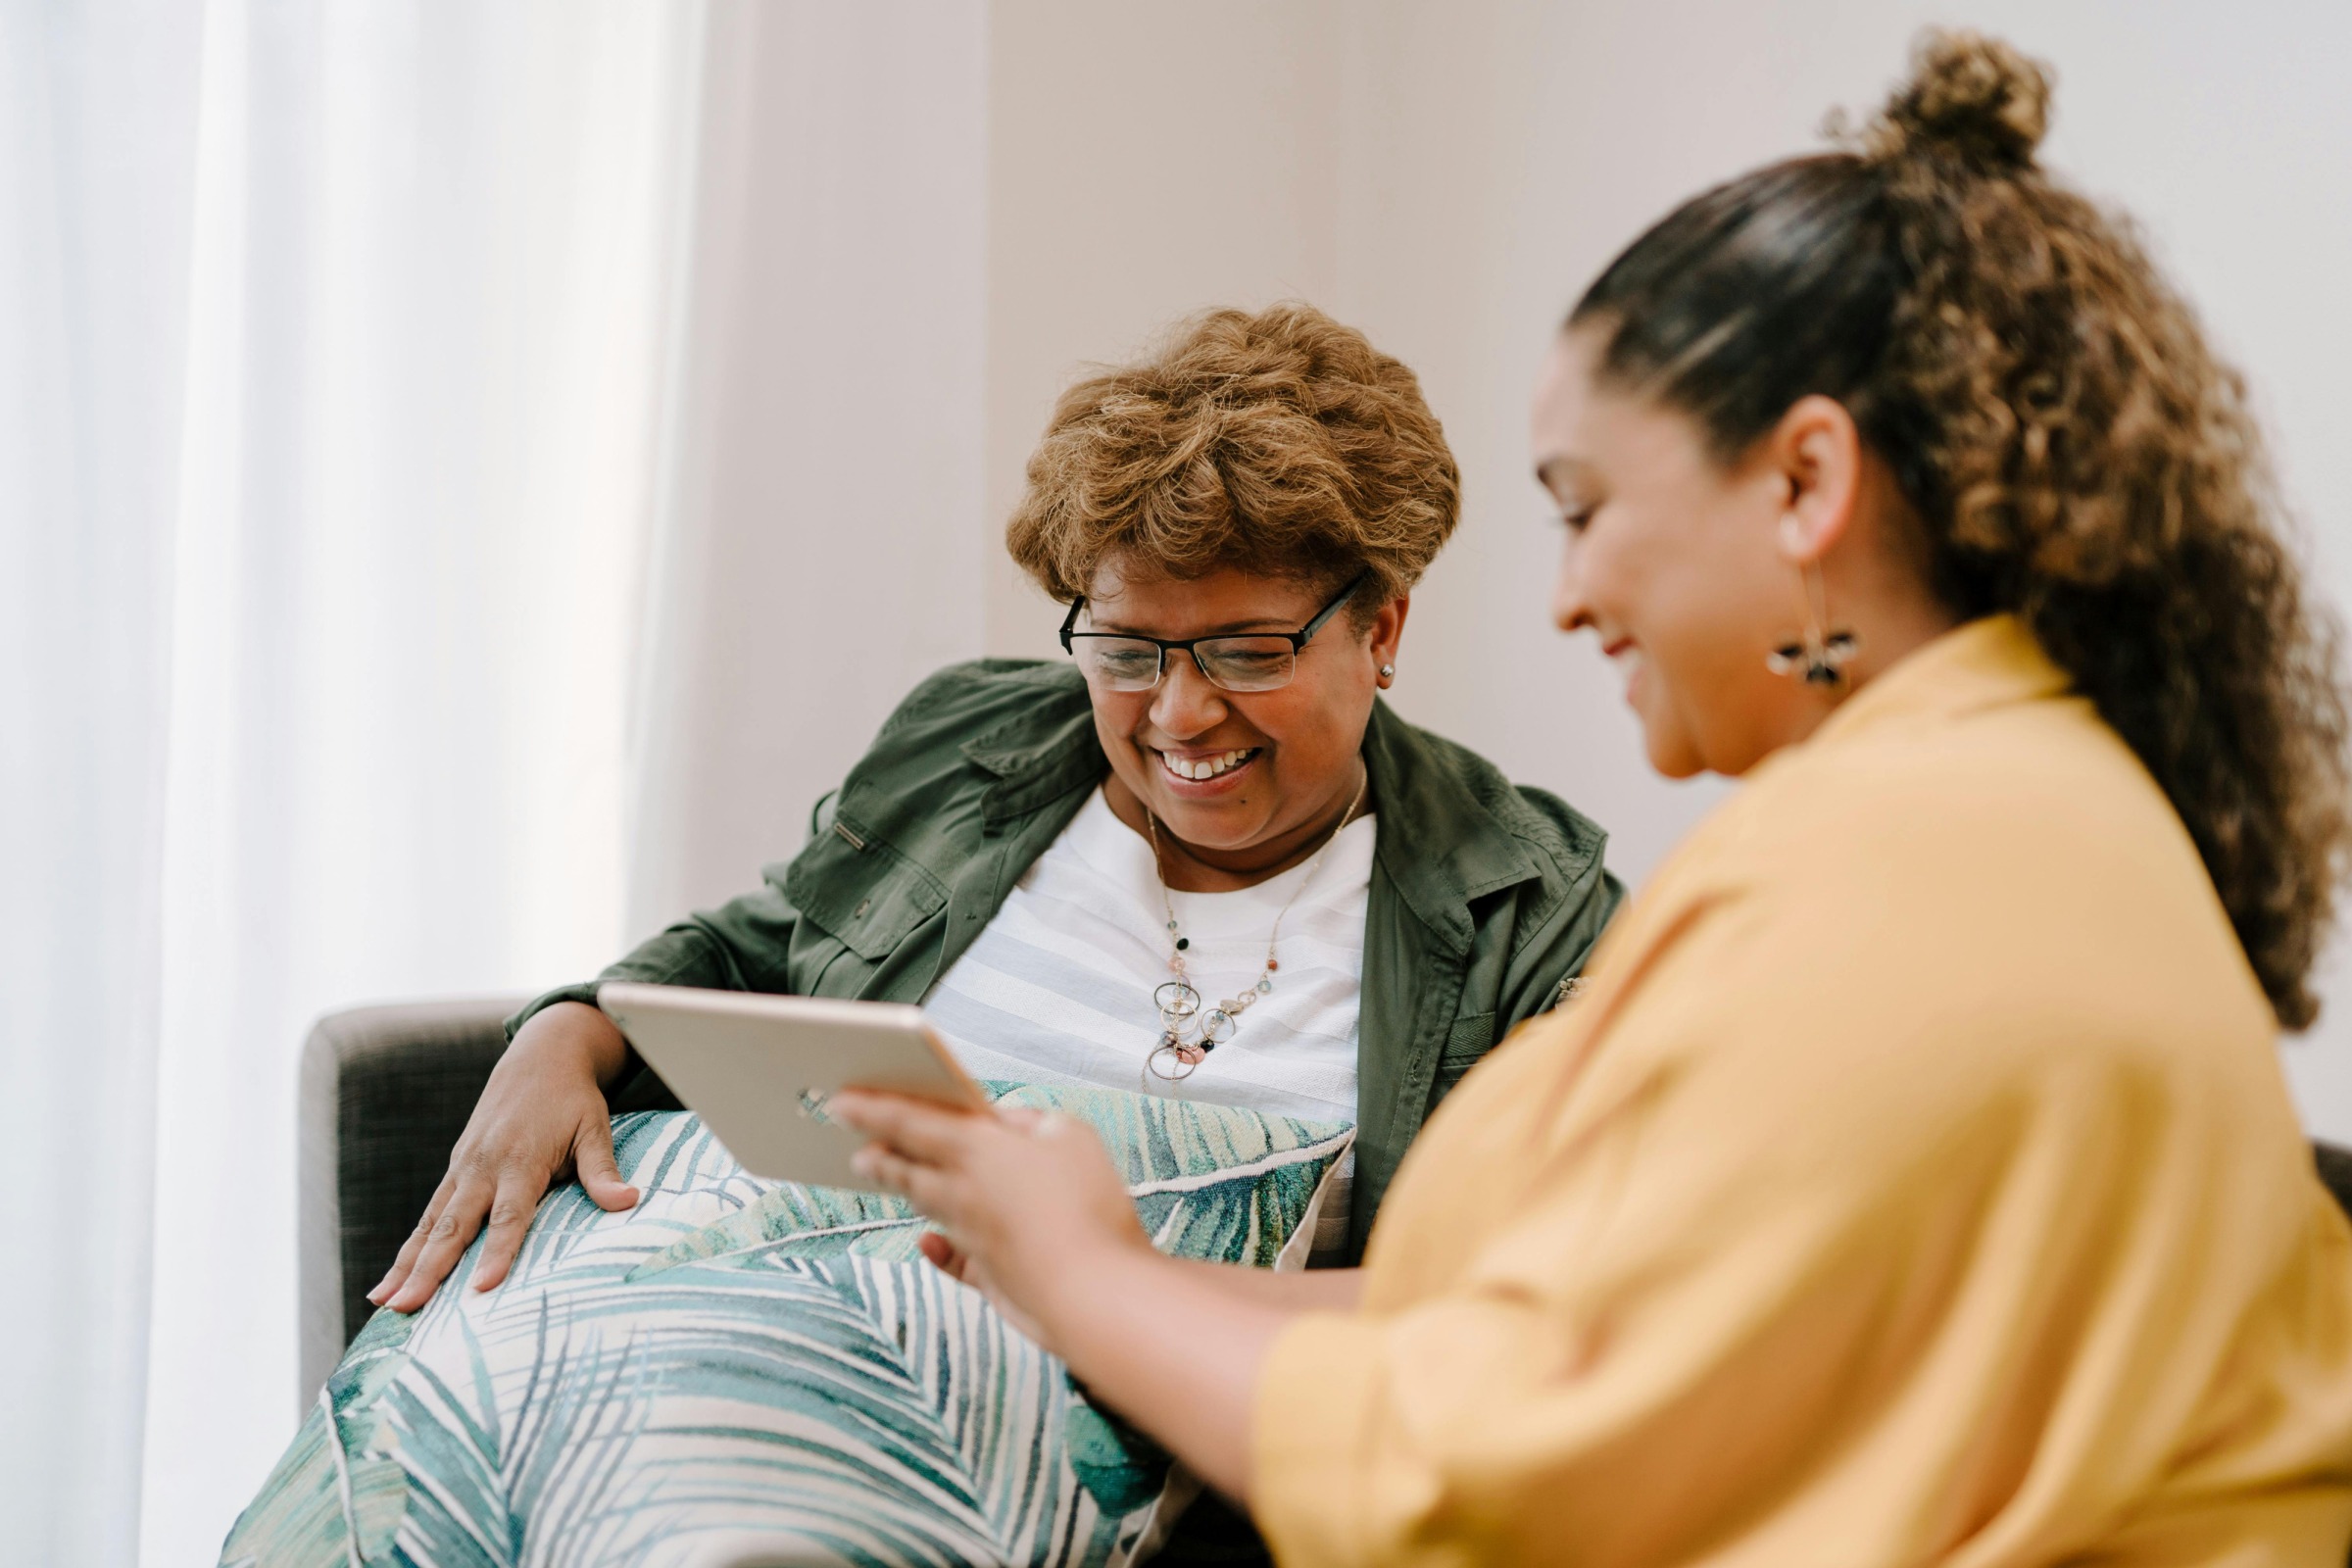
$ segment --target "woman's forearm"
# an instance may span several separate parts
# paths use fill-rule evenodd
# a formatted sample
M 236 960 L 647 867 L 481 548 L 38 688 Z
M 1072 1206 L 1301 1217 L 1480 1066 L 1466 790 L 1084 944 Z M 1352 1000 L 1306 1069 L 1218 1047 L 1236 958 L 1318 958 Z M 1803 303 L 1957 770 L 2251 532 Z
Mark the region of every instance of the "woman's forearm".
M 1246 1298 L 1292 1311 L 1316 1310 L 1352 1311 L 1361 1299 L 1361 1268 L 1320 1269 L 1278 1273 L 1266 1268 L 1181 1259 L 1176 1266 L 1197 1273 L 1216 1287 Z
M 1067 1288 L 1056 1290 L 1038 1315 L 1048 1337 L 1092 1394 L 1152 1436 L 1210 1486 L 1246 1503 L 1250 1495 L 1252 1417 L 1260 1369 L 1274 1339 L 1292 1319 L 1310 1309 L 1340 1307 L 1342 1291 L 1352 1299 L 1352 1271 L 1321 1271 L 1349 1278 L 1348 1288 L 1293 1276 L 1169 1259 L 1142 1248 L 1122 1248 L 1069 1269 Z

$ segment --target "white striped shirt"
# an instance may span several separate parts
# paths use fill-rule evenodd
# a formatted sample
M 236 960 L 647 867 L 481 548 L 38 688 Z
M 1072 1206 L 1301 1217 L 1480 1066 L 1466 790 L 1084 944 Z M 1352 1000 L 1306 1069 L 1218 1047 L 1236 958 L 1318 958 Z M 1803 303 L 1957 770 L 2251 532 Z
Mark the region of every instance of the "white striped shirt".
M 1369 814 L 1347 826 L 1321 858 L 1248 889 L 1214 894 L 1171 893 L 1191 978 L 1207 1007 L 1257 984 L 1276 918 L 1283 911 L 1272 989 L 1239 1017 L 1235 1032 L 1183 1080 L 1171 1083 L 1145 1069 L 1162 1029 L 1152 993 L 1167 980 L 1170 939 L 1150 844 L 1116 817 L 1099 790 L 1019 880 L 994 918 L 925 999 L 925 1011 L 969 1073 L 978 1078 L 1131 1090 L 1318 1121 L 1352 1123 L 1356 1115 L 1357 1030 L 1365 920 L 1376 826 Z M 1344 1200 L 1325 1213 L 1322 1237 L 1346 1219 Z

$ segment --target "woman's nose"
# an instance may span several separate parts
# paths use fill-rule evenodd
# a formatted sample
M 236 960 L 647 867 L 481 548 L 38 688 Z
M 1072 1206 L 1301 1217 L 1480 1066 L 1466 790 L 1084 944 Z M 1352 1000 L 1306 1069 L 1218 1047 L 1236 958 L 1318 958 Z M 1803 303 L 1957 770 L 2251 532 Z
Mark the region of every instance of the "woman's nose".
M 1556 578 L 1551 607 L 1555 625 L 1564 632 L 1575 632 L 1592 624 L 1590 607 L 1587 601 L 1578 542 L 1572 534 L 1563 545 L 1560 564 Z
M 1171 650 L 1165 655 L 1162 679 L 1154 695 L 1151 710 L 1152 724 L 1173 739 L 1185 739 L 1207 732 L 1223 719 L 1227 710 L 1222 692 L 1205 678 L 1189 653 Z

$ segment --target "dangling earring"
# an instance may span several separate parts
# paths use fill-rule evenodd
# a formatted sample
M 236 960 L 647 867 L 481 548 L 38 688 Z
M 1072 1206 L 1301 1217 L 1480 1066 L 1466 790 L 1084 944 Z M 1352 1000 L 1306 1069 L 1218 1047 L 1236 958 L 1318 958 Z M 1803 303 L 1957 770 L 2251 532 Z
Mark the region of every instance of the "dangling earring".
M 1855 657 L 1859 646 L 1858 635 L 1847 629 L 1829 630 L 1825 588 L 1818 563 L 1808 563 L 1800 568 L 1805 613 L 1805 626 L 1801 641 L 1775 648 L 1766 658 L 1767 666 L 1776 674 L 1798 677 L 1807 685 L 1833 690 L 1845 684 L 1845 665 Z

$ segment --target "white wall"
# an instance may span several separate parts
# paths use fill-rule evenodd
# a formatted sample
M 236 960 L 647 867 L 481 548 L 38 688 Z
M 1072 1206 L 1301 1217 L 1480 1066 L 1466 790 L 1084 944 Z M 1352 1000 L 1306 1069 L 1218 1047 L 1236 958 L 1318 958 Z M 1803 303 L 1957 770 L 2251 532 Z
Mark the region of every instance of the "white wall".
M 813 801 L 836 784 L 899 698 L 930 669 L 980 653 L 986 563 L 982 472 L 987 49 L 983 0 L 901 0 L 856 7 L 716 0 L 708 17 L 700 170 L 669 416 L 670 466 L 656 525 L 631 729 L 635 778 L 627 922 L 633 938 L 756 884 L 759 865 L 798 850 Z
M 992 7 L 987 532 L 993 559 L 1029 441 L 1076 361 L 1118 357 L 1158 322 L 1206 303 L 1303 295 L 1356 324 L 1418 368 L 1466 471 L 1464 527 L 1417 596 L 1395 701 L 1404 713 L 1485 751 L 1521 778 L 1555 789 L 1610 828 L 1617 867 L 1638 880 L 1723 787 L 1667 784 L 1648 774 L 1615 686 L 1588 644 L 1560 639 L 1544 622 L 1555 540 L 1526 473 L 1523 402 L 1550 331 L 1584 283 L 1642 227 L 1702 185 L 1808 147 L 1832 106 L 1868 111 L 1902 72 L 1910 39 L 1929 21 L 1997 30 L 2055 65 L 2060 82 L 2048 163 L 2138 216 L 2166 264 L 2253 380 L 2329 596 L 2352 604 L 2352 295 L 2339 276 L 2352 248 L 2352 99 L 2339 85 L 2352 52 L 2352 8 L 2321 1 L 2251 8 L 2137 3 L 1661 0 L 1571 5 L 1480 0 L 1167 6 L 1000 0 Z M 2352 961 L 2330 969 L 2331 1015 L 2287 1059 L 2310 1121 L 2352 1140 Z M 1001 564 L 987 599 L 991 651 L 1050 653 L 1051 610 Z
M 1336 285 L 1341 154 L 1335 131 L 1341 73 L 1334 5 L 1205 0 L 1181 5 L 1075 0 L 993 0 L 990 10 L 987 444 L 988 644 L 994 654 L 1061 657 L 1053 634 L 1061 614 L 1020 575 L 1002 549 L 1001 525 L 1021 493 L 1023 466 L 1059 391 L 1090 364 L 1124 359 L 1178 317 L 1205 307 L 1293 296 L 1327 301 Z

